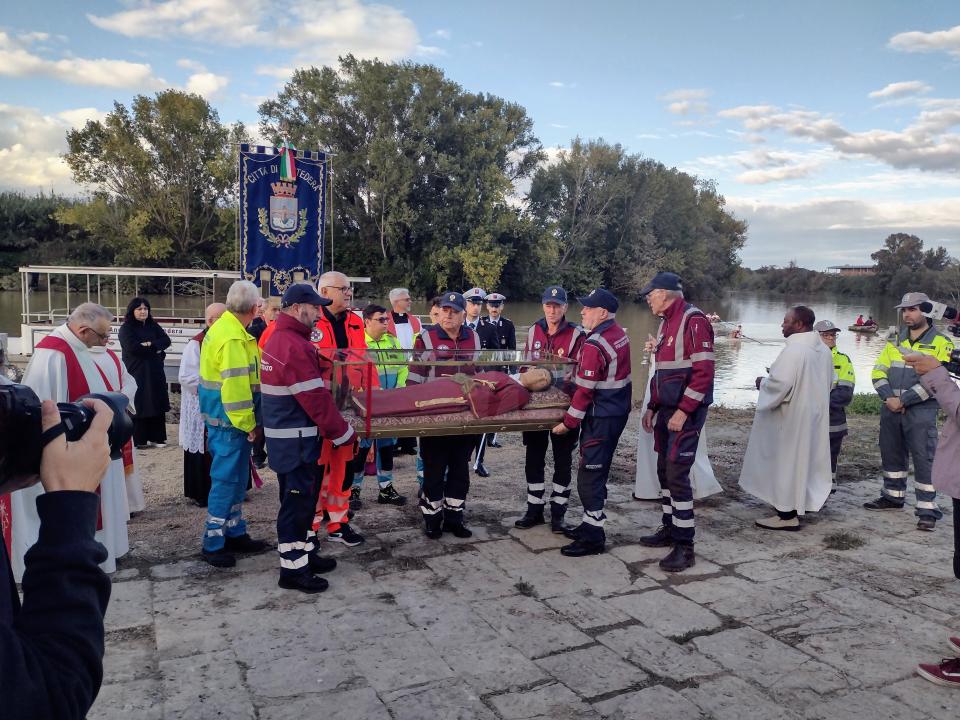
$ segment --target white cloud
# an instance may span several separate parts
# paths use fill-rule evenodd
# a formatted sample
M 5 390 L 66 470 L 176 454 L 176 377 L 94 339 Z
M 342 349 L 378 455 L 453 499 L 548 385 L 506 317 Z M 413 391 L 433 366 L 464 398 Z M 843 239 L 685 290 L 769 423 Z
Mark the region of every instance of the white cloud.
M 176 62 L 179 67 L 191 70 L 192 74 L 188 77 L 184 89 L 188 92 L 197 94 L 209 100 L 218 98 L 229 83 L 229 77 L 222 75 L 218 75 L 209 71 L 203 64 L 191 59 L 181 59 Z
M 399 10 L 382 4 L 367 4 L 358 0 L 168 0 L 134 0 L 132 8 L 107 16 L 88 15 L 89 20 L 98 27 L 130 37 L 183 37 L 220 45 L 269 47 L 296 51 L 292 62 L 281 66 L 265 64 L 258 69 L 259 73 L 286 79 L 295 67 L 335 63 L 338 56 L 349 53 L 361 58 L 377 58 L 390 61 L 418 54 L 439 54 L 439 49 L 421 45 L 414 23 Z
M 441 39 L 448 40 L 451 38 L 451 32 L 449 29 L 442 28 L 435 30 L 432 34 L 433 37 L 436 37 Z
M 915 31 L 900 33 L 892 37 L 887 45 L 891 48 L 905 52 L 946 52 L 952 55 L 960 56 L 960 24 L 947 30 L 928 32 Z
M 549 82 L 549 86 L 555 88 L 561 89 L 577 87 L 574 83 L 569 83 L 556 80 Z
M 812 174 L 820 167 L 820 163 L 808 163 L 796 165 L 787 165 L 775 168 L 747 171 L 736 176 L 736 180 L 745 184 L 763 184 L 806 177 Z
M 29 46 L 33 40 L 42 39 L 43 33 L 30 33 L 22 37 L 14 38 L 0 30 L 0 74 L 12 77 L 27 77 L 40 76 L 51 77 L 71 84 L 100 86 L 116 88 L 159 89 L 166 85 L 164 80 L 155 76 L 149 64 L 101 58 L 93 59 L 71 57 L 56 59 L 46 58 L 32 51 Z
M 832 198 L 825 198 L 799 203 L 771 203 L 749 198 L 727 196 L 727 207 L 749 224 L 748 240 L 742 254 L 745 264 L 754 267 L 766 264 L 783 264 L 792 257 L 802 266 L 817 269 L 836 264 L 867 262 L 872 252 L 878 249 L 887 235 L 893 232 L 908 232 L 917 234 L 931 245 L 942 244 L 955 256 L 960 254 L 960 199 L 944 199 L 910 202 L 887 202 Z
M 905 81 L 887 84 L 884 88 L 869 93 L 869 97 L 880 99 L 894 99 L 928 93 L 932 90 L 931 86 L 921 81 Z
M 447 55 L 447 51 L 443 48 L 435 46 L 421 45 L 417 45 L 416 50 L 417 55 L 428 57 L 441 57 Z
M 685 116 L 692 115 L 701 115 L 709 112 L 709 104 L 705 101 L 712 93 L 705 89 L 677 89 L 662 95 L 659 99 L 667 103 L 667 111 L 673 114 Z
M 44 115 L 34 108 L 0 104 L 0 163 L 6 169 L 0 181 L 0 188 L 19 190 L 29 192 L 53 190 L 65 194 L 76 194 L 80 191 L 73 182 L 69 169 L 61 156 L 67 149 L 65 134 L 69 129 L 82 127 L 88 120 L 101 120 L 106 114 L 94 108 L 81 108 L 66 110 L 54 115 Z
M 873 158 L 896 168 L 916 168 L 929 171 L 956 172 L 960 167 L 960 135 L 948 131 L 960 124 L 960 100 L 930 100 L 911 125 L 899 131 L 876 129 L 858 132 L 847 130 L 835 120 L 814 111 L 796 109 L 784 111 L 770 105 L 742 106 L 721 111 L 720 117 L 739 120 L 747 130 L 757 133 L 783 132 L 792 137 L 810 142 L 826 144 L 842 155 Z

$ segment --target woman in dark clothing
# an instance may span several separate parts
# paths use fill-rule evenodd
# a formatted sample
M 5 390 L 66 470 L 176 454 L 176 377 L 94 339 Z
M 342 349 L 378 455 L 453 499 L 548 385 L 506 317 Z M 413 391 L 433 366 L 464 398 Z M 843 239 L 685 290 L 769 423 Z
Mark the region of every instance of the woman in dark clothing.
M 133 438 L 136 448 L 155 447 L 165 447 L 166 441 L 165 414 L 170 408 L 164 365 L 165 351 L 171 344 L 170 338 L 152 317 L 149 302 L 142 297 L 134 297 L 128 305 L 125 318 L 119 332 L 123 363 L 139 385 L 135 398 L 134 434 Z

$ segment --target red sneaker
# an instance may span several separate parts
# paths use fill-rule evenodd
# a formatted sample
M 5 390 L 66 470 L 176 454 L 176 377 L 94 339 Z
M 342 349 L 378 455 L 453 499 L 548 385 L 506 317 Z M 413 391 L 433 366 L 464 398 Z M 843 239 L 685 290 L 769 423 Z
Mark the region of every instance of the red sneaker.
M 960 652 L 960 637 L 951 637 L 947 640 L 952 650 L 955 651 Z
M 944 659 L 938 665 L 930 664 L 920 664 L 917 668 L 917 673 L 922 677 L 938 685 L 950 687 L 960 688 L 960 658 L 955 658 L 951 659 Z

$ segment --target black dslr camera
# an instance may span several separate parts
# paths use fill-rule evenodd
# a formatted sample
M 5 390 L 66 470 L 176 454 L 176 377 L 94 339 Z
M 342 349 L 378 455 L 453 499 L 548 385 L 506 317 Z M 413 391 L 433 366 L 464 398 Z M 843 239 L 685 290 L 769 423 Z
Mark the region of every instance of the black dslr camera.
M 62 433 L 69 442 L 79 440 L 90 426 L 95 412 L 80 402 L 57 403 L 62 423 L 45 432 L 42 429 L 40 400 L 31 388 L 18 384 L 0 384 L 0 480 L 20 475 L 33 475 L 39 472 L 43 447 Z M 121 393 L 105 392 L 86 395 L 79 400 L 89 398 L 98 399 L 107 403 L 113 411 L 113 418 L 108 433 L 111 459 L 120 459 L 123 445 L 132 438 L 133 428 L 132 419 L 126 411 L 128 403 L 127 397 Z
M 958 322 L 958 309 L 939 302 L 932 302 L 930 303 L 922 303 L 920 309 L 932 319 L 941 319 L 954 320 L 953 324 L 947 326 L 947 330 L 956 338 L 960 338 L 960 322 Z M 949 373 L 956 377 L 960 377 L 960 348 L 955 348 L 951 354 L 950 360 L 944 364 Z

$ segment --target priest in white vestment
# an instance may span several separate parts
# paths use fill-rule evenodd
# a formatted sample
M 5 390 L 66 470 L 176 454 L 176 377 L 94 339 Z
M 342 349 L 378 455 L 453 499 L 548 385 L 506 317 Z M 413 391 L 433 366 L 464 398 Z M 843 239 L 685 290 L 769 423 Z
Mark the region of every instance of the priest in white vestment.
M 635 479 L 634 498 L 640 500 L 656 500 L 659 504 L 662 499 L 662 492 L 657 473 L 657 456 L 654 447 L 654 436 L 640 428 L 638 433 L 637 464 Z M 690 478 L 694 499 L 702 499 L 723 491 L 716 478 L 708 453 L 707 435 L 705 426 L 701 431 L 694 461 L 690 471 Z M 650 383 L 647 381 L 645 396 L 641 408 L 646 408 L 650 401 Z M 651 357 L 649 374 L 651 378 L 655 371 L 655 360 Z
M 69 402 L 72 388 L 68 390 L 68 374 L 74 358 L 91 393 L 109 391 L 90 347 L 107 345 L 113 314 L 96 303 L 85 303 L 74 309 L 65 325 L 57 327 L 51 334 L 48 348 L 36 347 L 22 382 L 33 389 L 41 401 L 48 399 L 57 402 Z M 115 572 L 117 559 L 129 551 L 127 528 L 129 514 L 123 458 L 111 461 L 110 468 L 100 483 L 101 513 L 95 538 L 107 548 L 108 557 L 101 567 L 107 573 Z M 24 555 L 37 540 L 40 524 L 35 499 L 44 491 L 40 483 L 33 486 L 13 493 L 11 497 L 12 532 L 11 558 L 16 581 L 20 581 L 24 571 Z M 110 357 L 103 356 L 104 368 L 109 370 Z M 62 352 L 54 347 L 62 348 L 67 352 Z
M 107 383 L 110 391 L 123 393 L 128 399 L 128 412 L 132 415 L 136 414 L 134 400 L 138 387 L 135 379 L 128 371 L 121 358 L 119 351 L 110 349 L 105 346 L 96 345 L 88 348 Z M 131 439 L 128 452 L 124 454 L 123 459 L 128 507 L 130 513 L 142 512 L 146 507 L 142 481 L 139 471 L 137 455 L 133 450 L 133 444 Z
M 774 506 L 778 515 L 755 522 L 759 527 L 772 530 L 800 530 L 799 514 L 818 511 L 829 497 L 832 480 L 829 443 L 829 392 L 832 385 L 833 365 L 831 352 L 813 330 L 815 315 L 808 307 L 797 306 L 787 312 L 782 325 L 786 346 L 771 367 L 767 378 L 758 378 L 759 397 L 740 477 L 740 485 L 745 491 Z

